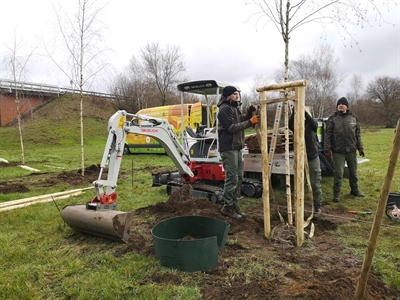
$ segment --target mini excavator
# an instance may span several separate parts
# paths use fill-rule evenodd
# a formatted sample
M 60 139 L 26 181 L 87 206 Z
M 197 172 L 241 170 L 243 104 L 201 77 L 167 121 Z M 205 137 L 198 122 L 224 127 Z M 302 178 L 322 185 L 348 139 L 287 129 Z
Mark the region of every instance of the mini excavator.
M 118 178 L 122 159 L 126 148 L 128 135 L 143 135 L 154 139 L 159 143 L 176 166 L 177 170 L 173 172 L 153 174 L 153 186 L 166 185 L 168 195 L 187 183 L 192 186 L 191 193 L 193 197 L 206 198 L 215 203 L 221 203 L 225 174 L 218 148 L 218 139 L 215 130 L 218 124 L 215 113 L 207 105 L 207 112 L 202 113 L 207 116 L 207 126 L 199 126 L 194 130 L 190 127 L 184 128 L 183 113 L 181 123 L 181 141 L 179 141 L 172 125 L 166 119 L 144 114 L 132 114 L 122 110 L 117 111 L 108 121 L 108 137 L 102 159 L 98 179 L 93 184 L 95 191 L 95 197 L 85 205 L 69 205 L 63 208 L 61 214 L 65 223 L 76 230 L 114 240 L 127 242 L 129 238 L 129 231 L 134 213 L 116 210 L 118 196 L 116 192 Z M 210 103 L 209 96 L 219 97 L 223 88 L 230 84 L 209 80 L 203 80 L 183 83 L 178 85 L 178 89 L 181 93 L 181 107 L 183 107 L 184 92 L 205 96 L 206 102 Z M 248 197 L 259 197 L 262 193 L 262 183 L 255 179 L 244 179 L 241 183 L 241 192 Z M 210 124 L 210 114 L 214 114 L 213 118 L 217 124 Z M 107 167 L 107 177 L 103 173 Z

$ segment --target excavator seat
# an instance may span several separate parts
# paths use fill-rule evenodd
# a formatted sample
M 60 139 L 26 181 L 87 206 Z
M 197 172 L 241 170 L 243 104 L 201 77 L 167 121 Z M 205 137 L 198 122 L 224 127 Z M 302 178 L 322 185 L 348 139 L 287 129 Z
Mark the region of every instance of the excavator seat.
M 196 133 L 190 126 L 186 126 L 186 132 L 193 138 L 199 138 L 201 137 L 200 134 Z

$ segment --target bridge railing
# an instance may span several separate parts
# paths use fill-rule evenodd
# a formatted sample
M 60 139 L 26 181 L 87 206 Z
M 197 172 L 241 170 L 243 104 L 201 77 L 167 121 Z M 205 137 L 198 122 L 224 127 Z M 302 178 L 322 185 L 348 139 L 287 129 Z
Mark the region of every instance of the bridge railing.
M 80 92 L 79 90 L 65 87 L 60 87 L 55 85 L 41 84 L 34 83 L 28 82 L 17 82 L 10 80 L 4 79 L 0 79 L 0 89 L 8 89 L 11 94 L 14 90 L 35 92 L 42 93 L 48 93 L 60 95 L 61 94 L 79 94 Z M 115 95 L 111 94 L 95 92 L 91 91 L 81 91 L 84 95 L 101 97 L 104 98 L 115 99 Z

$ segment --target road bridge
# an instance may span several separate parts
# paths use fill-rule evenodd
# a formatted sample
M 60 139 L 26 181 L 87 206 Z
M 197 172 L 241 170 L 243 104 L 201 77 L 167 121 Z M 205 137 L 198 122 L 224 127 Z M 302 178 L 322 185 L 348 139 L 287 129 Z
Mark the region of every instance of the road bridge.
M 37 109 L 52 100 L 65 94 L 80 94 L 80 90 L 52 85 L 27 82 L 21 82 L 4 79 L 0 79 L 0 126 L 5 126 L 13 122 L 17 117 L 16 102 L 15 104 L 16 96 L 15 96 L 18 91 L 19 99 L 19 107 L 21 115 L 29 113 Z M 115 99 L 115 95 L 90 91 L 83 91 L 83 95 L 112 100 Z

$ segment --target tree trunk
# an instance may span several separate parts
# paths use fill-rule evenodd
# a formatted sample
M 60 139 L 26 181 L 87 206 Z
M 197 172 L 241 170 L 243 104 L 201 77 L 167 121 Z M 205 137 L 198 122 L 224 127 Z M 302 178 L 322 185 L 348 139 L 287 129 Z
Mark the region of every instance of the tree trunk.
M 19 99 L 18 90 L 16 86 L 16 80 L 15 82 L 14 80 L 16 89 L 15 94 L 16 99 L 15 99 L 17 114 L 18 126 L 20 139 L 21 151 L 21 157 L 22 159 L 21 162 L 23 166 L 25 164 L 24 147 L 22 129 L 21 120 L 21 116 L 19 103 Z

